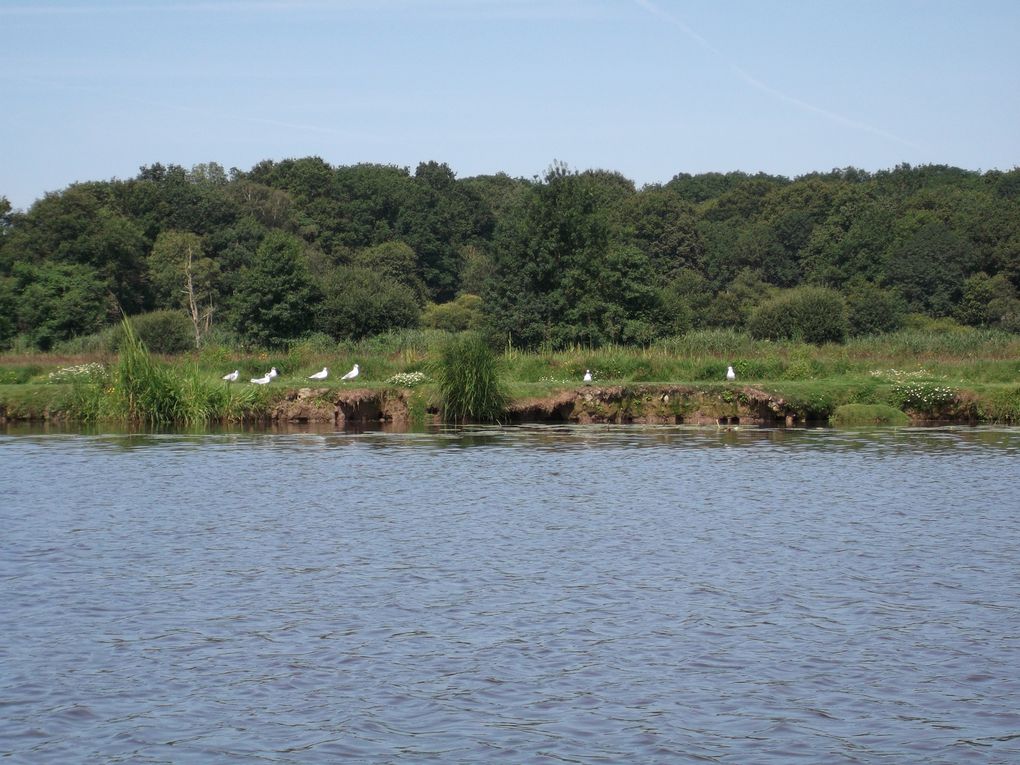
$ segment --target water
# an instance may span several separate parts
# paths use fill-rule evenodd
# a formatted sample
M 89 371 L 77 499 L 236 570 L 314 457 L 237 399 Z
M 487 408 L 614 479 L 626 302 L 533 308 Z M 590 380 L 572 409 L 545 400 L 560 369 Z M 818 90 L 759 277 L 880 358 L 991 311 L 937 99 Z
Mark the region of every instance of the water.
M 712 430 L 612 426 L 453 431 L 436 433 L 227 433 L 196 435 L 0 435 L 0 753 L 11 763 L 423 762 L 1014 763 L 1020 761 L 1020 492 L 1020 430 Z

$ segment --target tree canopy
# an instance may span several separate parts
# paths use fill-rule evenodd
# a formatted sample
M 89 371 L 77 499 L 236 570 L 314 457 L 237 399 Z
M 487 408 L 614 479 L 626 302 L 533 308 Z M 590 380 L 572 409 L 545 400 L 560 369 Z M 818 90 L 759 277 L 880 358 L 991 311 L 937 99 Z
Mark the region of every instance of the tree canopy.
M 1020 318 L 1020 169 L 982 173 L 943 165 L 901 166 L 872 173 L 850 167 L 792 178 L 743 172 L 678 174 L 668 183 L 639 187 L 618 172 L 602 169 L 578 171 L 556 163 L 542 177 L 515 178 L 502 174 L 459 179 L 446 163 L 426 160 L 413 169 L 375 163 L 335 166 L 318 157 L 262 161 L 249 170 L 226 169 L 214 162 L 187 168 L 159 163 L 142 167 L 133 179 L 77 183 L 43 197 L 21 212 L 0 195 L 0 346 L 49 348 L 77 335 L 95 332 L 125 313 L 188 309 L 245 344 L 282 345 L 318 331 L 340 340 L 405 326 L 472 326 L 496 342 L 524 347 L 642 343 L 697 327 L 735 326 L 765 337 L 793 334 L 825 341 L 897 328 L 908 313 L 1015 330 Z M 799 327 L 785 327 L 798 311 Z

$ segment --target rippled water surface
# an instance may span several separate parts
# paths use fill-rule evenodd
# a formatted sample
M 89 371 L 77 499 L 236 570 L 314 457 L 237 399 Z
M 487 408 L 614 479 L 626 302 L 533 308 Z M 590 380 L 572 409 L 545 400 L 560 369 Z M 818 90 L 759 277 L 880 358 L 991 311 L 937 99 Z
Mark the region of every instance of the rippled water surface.
M 708 430 L 616 426 L 457 431 L 423 434 L 0 435 L 0 756 L 24 763 L 421 762 L 1020 763 L 1020 435 L 1018 430 Z

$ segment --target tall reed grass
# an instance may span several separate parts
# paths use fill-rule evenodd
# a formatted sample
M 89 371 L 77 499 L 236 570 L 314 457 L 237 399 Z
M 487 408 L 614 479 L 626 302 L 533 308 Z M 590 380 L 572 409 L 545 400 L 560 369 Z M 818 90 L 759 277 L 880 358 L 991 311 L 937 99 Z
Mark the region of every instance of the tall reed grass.
M 68 411 L 72 418 L 87 422 L 103 420 L 123 420 L 157 426 L 192 425 L 214 421 L 238 421 L 258 416 L 264 412 L 266 405 L 265 392 L 249 386 L 231 386 L 201 373 L 197 366 L 172 366 L 153 357 L 135 332 L 130 321 L 125 318 L 122 323 L 123 339 L 116 364 L 102 379 L 75 384 Z
M 508 394 L 500 376 L 500 363 L 496 355 L 478 334 L 467 332 L 450 338 L 442 347 L 437 359 L 429 366 L 441 396 L 443 416 L 446 421 L 457 422 L 465 421 L 490 422 L 498 421 L 505 410 L 508 400 Z

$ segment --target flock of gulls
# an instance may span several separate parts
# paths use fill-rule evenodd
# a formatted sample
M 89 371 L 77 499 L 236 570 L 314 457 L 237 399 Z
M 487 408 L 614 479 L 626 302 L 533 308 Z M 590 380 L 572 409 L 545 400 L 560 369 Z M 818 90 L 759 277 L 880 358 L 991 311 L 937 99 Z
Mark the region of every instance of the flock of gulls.
M 260 377 L 250 379 L 250 382 L 257 385 L 266 385 L 279 375 L 277 368 L 274 366 L 266 374 Z M 355 363 L 352 369 L 340 378 L 341 381 L 348 380 L 352 380 L 358 377 L 360 373 L 359 365 Z M 329 368 L 324 366 L 322 370 L 309 376 L 308 380 L 323 380 L 327 379 L 329 375 Z M 234 371 L 223 376 L 222 379 L 229 383 L 236 382 L 239 377 L 239 370 L 235 369 Z
M 251 378 L 250 382 L 259 385 L 269 384 L 279 374 L 277 369 L 274 365 L 263 377 Z M 306 379 L 320 381 L 329 378 L 329 368 L 324 366 L 322 370 L 311 375 Z M 341 381 L 352 380 L 358 377 L 360 373 L 359 365 L 355 363 L 350 371 L 341 377 Z M 236 369 L 221 378 L 229 383 L 238 381 L 240 371 Z M 729 382 L 737 378 L 731 364 L 727 367 L 726 378 Z M 590 369 L 586 369 L 583 378 L 584 384 L 589 384 L 594 380 Z

